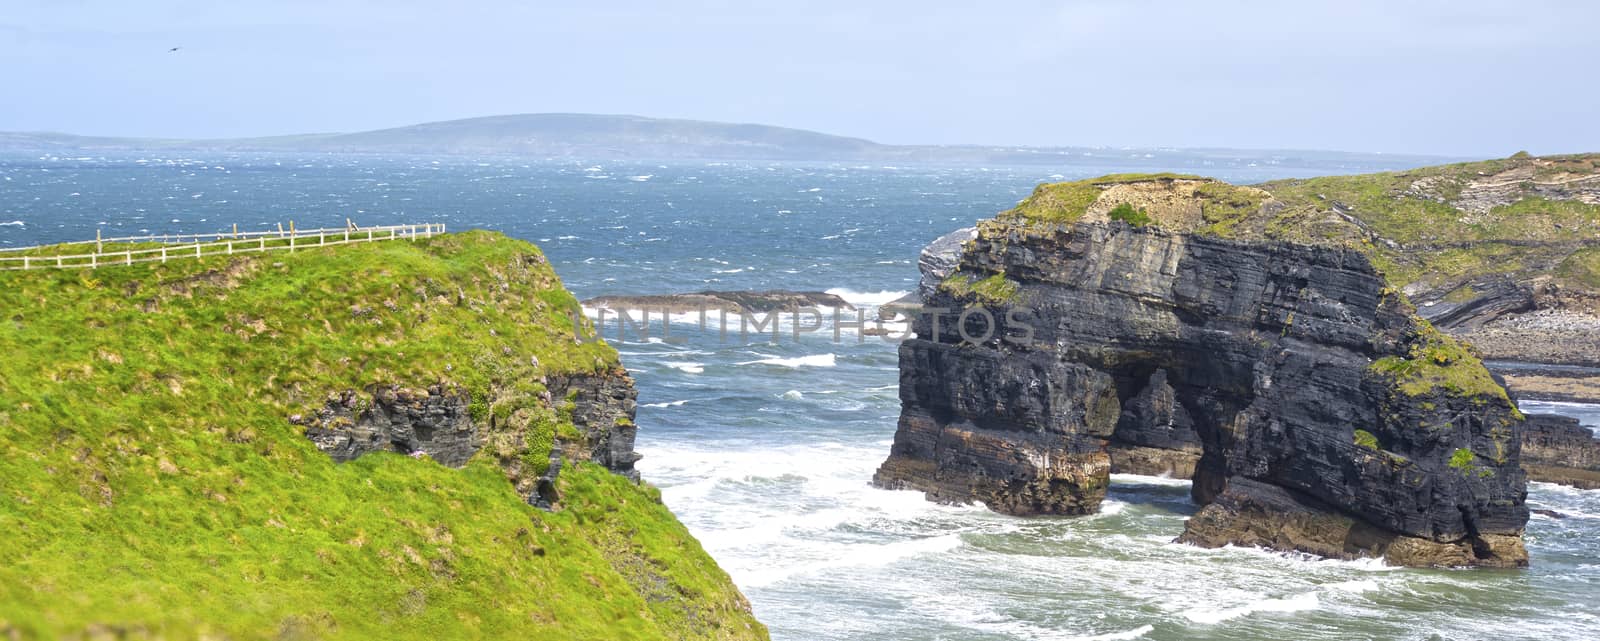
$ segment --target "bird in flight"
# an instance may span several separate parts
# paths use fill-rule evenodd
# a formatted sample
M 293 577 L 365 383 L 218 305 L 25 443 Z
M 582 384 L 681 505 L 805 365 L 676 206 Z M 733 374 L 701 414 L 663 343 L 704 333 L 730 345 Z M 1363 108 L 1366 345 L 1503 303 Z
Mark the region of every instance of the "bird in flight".
M 180 47 L 171 47 L 173 48 L 169 49 L 169 53 L 177 52 L 182 48 Z

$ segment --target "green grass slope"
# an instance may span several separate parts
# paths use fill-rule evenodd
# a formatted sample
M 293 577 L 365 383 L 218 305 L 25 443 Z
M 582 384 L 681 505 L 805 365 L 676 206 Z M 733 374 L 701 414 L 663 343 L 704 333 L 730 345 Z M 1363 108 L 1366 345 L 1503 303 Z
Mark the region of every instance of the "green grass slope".
M 551 432 L 564 429 L 560 412 L 540 399 L 542 376 L 616 371 L 617 353 L 602 342 L 577 344 L 568 313 L 578 308 L 535 246 L 495 234 L 476 232 L 434 238 L 85 270 L 0 272 L 0 573 L 0 638 L 266 639 L 765 639 L 740 593 L 647 485 L 636 485 L 593 464 L 568 465 L 560 475 L 561 505 L 556 513 L 533 509 L 512 489 L 504 464 L 548 445 Z M 339 465 L 313 446 L 286 417 L 320 407 L 331 393 L 380 385 L 428 386 L 436 383 L 468 391 L 475 417 L 534 416 L 495 424 L 528 432 L 518 439 L 494 439 L 462 470 L 397 454 L 376 453 Z
M 1033 226 L 1105 221 L 1105 213 L 1122 204 L 1153 216 L 1155 224 L 1178 231 L 1238 239 L 1263 239 L 1346 246 L 1365 250 L 1395 285 L 1451 296 L 1454 303 L 1474 298 L 1467 281 L 1497 274 L 1522 279 L 1549 274 L 1571 291 L 1600 293 L 1600 154 L 1536 157 L 1520 154 L 1510 158 L 1420 168 L 1396 172 L 1274 181 L 1246 188 L 1198 176 L 1167 174 L 1124 174 L 1038 186 L 1029 197 L 998 217 L 1001 222 Z

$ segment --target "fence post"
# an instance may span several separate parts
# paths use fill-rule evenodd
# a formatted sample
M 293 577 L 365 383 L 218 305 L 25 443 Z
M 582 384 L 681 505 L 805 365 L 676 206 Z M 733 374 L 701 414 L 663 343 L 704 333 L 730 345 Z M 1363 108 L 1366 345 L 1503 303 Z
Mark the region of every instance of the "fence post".
M 161 262 L 166 263 L 168 258 L 167 253 L 167 247 L 163 246 L 161 249 Z
M 130 265 L 133 263 L 131 255 L 132 255 L 131 249 L 126 252 L 126 263 L 124 264 Z
M 25 255 L 23 258 L 23 270 L 29 270 L 30 257 Z
M 197 258 L 202 256 L 202 245 L 197 237 L 195 246 L 196 254 Z

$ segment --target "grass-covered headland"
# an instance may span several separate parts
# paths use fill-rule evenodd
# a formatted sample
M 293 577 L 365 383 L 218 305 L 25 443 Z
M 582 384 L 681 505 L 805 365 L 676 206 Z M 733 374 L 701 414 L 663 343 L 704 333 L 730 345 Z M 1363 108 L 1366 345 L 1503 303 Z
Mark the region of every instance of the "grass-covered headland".
M 765 639 L 736 588 L 647 485 L 635 484 L 595 464 L 570 462 L 560 471 L 558 510 L 531 508 L 508 480 L 508 462 L 541 460 L 553 436 L 573 430 L 542 382 L 560 376 L 621 374 L 616 352 L 602 342 L 575 342 L 570 312 L 578 306 L 534 245 L 476 231 L 424 239 L 78 270 L 0 273 L 0 638 L 235 639 Z M 397 453 L 375 452 L 341 465 L 314 446 L 288 417 L 313 412 L 338 393 L 380 386 L 445 387 L 471 396 L 473 418 L 485 428 L 484 446 L 461 470 Z

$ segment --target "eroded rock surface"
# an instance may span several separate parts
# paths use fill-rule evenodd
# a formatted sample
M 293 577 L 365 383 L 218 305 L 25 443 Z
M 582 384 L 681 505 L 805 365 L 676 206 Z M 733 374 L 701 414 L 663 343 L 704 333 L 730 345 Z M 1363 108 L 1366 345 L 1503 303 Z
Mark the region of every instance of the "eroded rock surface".
M 305 426 L 305 436 L 336 461 L 345 462 L 375 451 L 390 451 L 408 455 L 423 453 L 449 467 L 461 467 L 482 447 L 482 439 L 473 423 L 468 410 L 470 399 L 464 391 L 433 386 L 425 390 L 395 387 L 384 387 L 373 390 L 370 395 L 348 390 L 335 396 L 313 417 L 292 417 L 291 421 Z
M 1521 419 L 1504 390 L 1466 349 L 1422 322 L 1360 251 L 1276 242 L 1245 242 L 1115 222 L 1036 225 L 1011 221 L 986 223 L 927 303 L 954 309 L 979 306 L 998 319 L 1026 307 L 1032 338 L 1002 320 L 1002 330 L 981 341 L 983 320 L 969 317 L 965 337 L 953 318 L 920 317 L 900 352 L 902 413 L 892 452 L 874 478 L 882 486 L 924 490 L 933 501 L 981 501 L 994 510 L 1015 514 L 1078 514 L 1098 509 L 1110 468 L 1107 441 L 1138 448 L 1196 451 L 1194 497 L 1208 507 L 1183 536 L 1199 545 L 1252 544 L 1342 557 L 1383 555 L 1402 564 L 1514 566 L 1527 563 L 1519 539 L 1528 516 L 1518 434 Z M 1266 537 L 1287 519 L 1321 523 L 1288 540 Z M 1186 193 L 1215 194 L 1207 185 L 1185 185 Z M 1173 205 L 1185 217 L 1206 214 Z M 1249 193 L 1244 205 L 1262 205 Z
M 1529 415 L 1524 430 L 1522 454 L 1523 464 L 1530 480 L 1563 484 L 1586 489 L 1600 489 L 1600 443 L 1589 428 L 1582 426 L 1576 419 L 1554 415 Z
M 1204 448 L 1187 410 L 1177 402 L 1175 391 L 1168 383 L 1166 370 L 1157 370 L 1135 396 L 1123 406 L 1121 416 L 1108 444 L 1112 472 L 1183 478 L 1192 478 Z
M 554 480 L 564 462 L 595 462 L 636 482 L 640 478 L 634 464 L 642 457 L 634 451 L 636 396 L 631 377 L 620 368 L 593 374 L 565 375 L 541 380 L 545 390 L 538 399 L 528 399 L 540 407 L 525 408 L 504 416 L 473 417 L 471 395 L 464 389 L 435 385 L 424 390 L 382 385 L 364 391 L 348 390 L 332 395 L 315 414 L 291 416 L 289 421 L 304 428 L 306 437 L 336 461 L 345 462 L 373 452 L 385 451 L 411 455 L 425 455 L 449 467 L 461 467 L 480 454 L 492 457 L 506 470 L 510 482 L 531 502 L 547 505 L 554 501 Z M 529 462 L 507 452 L 522 452 L 537 438 L 551 438 L 548 466 L 542 473 L 528 469 Z M 534 417 L 543 413 L 574 428 L 565 434 L 560 427 L 542 424 Z M 554 430 L 554 434 L 538 435 L 539 430 Z

